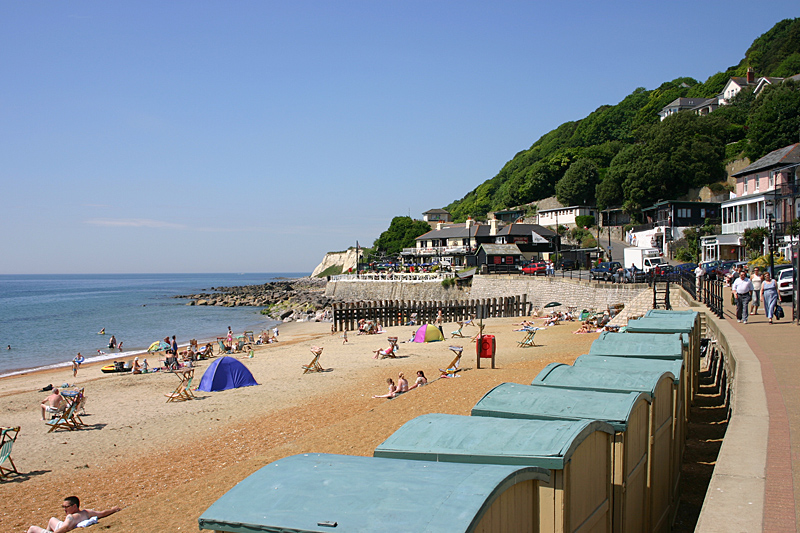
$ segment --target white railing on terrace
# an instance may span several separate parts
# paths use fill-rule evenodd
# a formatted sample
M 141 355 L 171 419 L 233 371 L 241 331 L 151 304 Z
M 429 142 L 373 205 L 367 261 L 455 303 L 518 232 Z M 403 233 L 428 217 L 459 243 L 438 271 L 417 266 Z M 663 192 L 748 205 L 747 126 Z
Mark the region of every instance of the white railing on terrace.
M 724 223 L 721 225 L 722 229 L 722 234 L 742 234 L 746 228 L 747 229 L 762 227 L 767 227 L 768 223 L 766 219 L 757 219 L 731 223 Z
M 431 256 L 436 255 L 440 256 L 444 255 L 463 254 L 467 252 L 467 246 L 448 246 L 446 247 L 437 247 L 415 248 L 404 248 L 401 254 L 406 255 Z
M 331 276 L 331 281 L 378 281 L 425 282 L 439 282 L 447 278 L 452 278 L 456 274 L 449 272 L 423 273 L 378 273 L 368 272 L 370 273 L 348 274 L 344 274 Z

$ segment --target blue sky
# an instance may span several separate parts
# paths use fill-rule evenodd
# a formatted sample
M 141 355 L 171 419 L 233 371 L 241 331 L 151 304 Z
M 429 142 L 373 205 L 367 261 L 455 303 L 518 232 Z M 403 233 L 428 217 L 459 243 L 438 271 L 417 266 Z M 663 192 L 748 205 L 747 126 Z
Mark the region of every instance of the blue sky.
M 797 1 L 626 2 L 320 1 L 23 2 L 0 0 L 0 182 L 4 207 L 0 213 L 0 273 L 239 272 L 311 271 L 327 252 L 372 242 L 396 215 L 419 217 L 424 210 L 445 206 L 497 173 L 506 161 L 561 123 L 582 118 L 601 105 L 615 104 L 639 86 L 650 89 L 681 75 L 701 80 L 740 61 L 752 41 L 782 19 L 800 16 Z

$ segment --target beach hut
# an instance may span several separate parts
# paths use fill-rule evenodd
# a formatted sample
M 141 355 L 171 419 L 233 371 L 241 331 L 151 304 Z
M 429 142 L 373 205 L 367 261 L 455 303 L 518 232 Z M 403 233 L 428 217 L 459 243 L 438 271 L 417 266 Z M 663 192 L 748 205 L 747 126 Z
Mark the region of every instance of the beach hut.
M 475 417 L 444 414 L 428 414 L 411 419 L 374 450 L 375 457 L 440 462 L 537 466 L 551 471 L 550 481 L 539 485 L 538 498 L 539 532 L 610 531 L 612 510 L 611 451 L 614 430 L 609 424 L 591 420 L 512 420 L 503 418 Z M 524 531 L 508 526 L 507 531 Z
M 609 423 L 615 431 L 611 460 L 612 465 L 613 503 L 612 530 L 616 532 L 638 532 L 647 530 L 647 466 L 649 446 L 648 441 L 648 398 L 646 394 L 567 389 L 554 387 L 521 385 L 513 383 L 504 383 L 492 389 L 480 399 L 471 411 L 472 416 L 498 417 L 517 419 L 562 420 L 595 420 Z
M 673 444 L 673 389 L 674 377 L 672 373 L 667 371 L 653 371 L 635 372 L 628 370 L 576 367 L 561 363 L 550 363 L 533 380 L 532 385 L 554 386 L 571 389 L 645 393 L 650 397 L 648 431 L 649 450 L 648 457 L 649 526 L 647 531 L 668 531 L 670 527 L 672 506 Z
M 258 385 L 248 368 L 240 361 L 232 357 L 225 356 L 217 359 L 210 365 L 203 375 L 197 390 L 208 392 L 225 390 L 249 386 Z
M 416 331 L 413 338 L 413 342 L 422 343 L 440 341 L 444 340 L 442 332 L 436 327 L 430 324 L 426 324 L 419 327 Z
M 683 407 L 684 427 L 688 418 L 688 410 L 691 404 L 692 378 L 697 378 L 690 371 L 689 365 L 688 336 L 678 333 L 667 334 L 651 333 L 625 333 L 603 332 L 592 344 L 589 351 L 589 355 L 670 360 L 680 359 L 684 362 L 682 379 L 684 396 Z
M 686 434 L 684 393 L 683 389 L 685 384 L 681 377 L 684 373 L 683 368 L 684 364 L 681 359 L 670 360 L 614 357 L 610 356 L 599 356 L 583 354 L 574 361 L 573 366 L 577 368 L 598 368 L 623 372 L 640 372 L 644 371 L 669 372 L 674 376 L 672 393 L 673 397 L 673 455 L 672 466 L 673 470 L 671 496 L 673 510 L 676 510 L 680 494 L 680 484 L 681 470 Z
M 240 482 L 209 507 L 198 519 L 200 529 L 242 533 L 289 531 L 296 533 L 328 531 L 342 533 L 394 530 L 450 533 L 459 532 L 538 531 L 535 510 L 536 483 L 549 480 L 547 472 L 535 467 L 512 465 L 488 465 L 444 463 L 323 454 L 304 454 L 283 458 L 262 468 Z
M 671 315 L 660 314 L 627 321 L 626 332 L 631 333 L 670 334 L 680 333 L 685 335 L 685 339 L 688 344 L 687 373 L 689 377 L 690 395 L 692 400 L 698 391 L 698 379 L 700 363 L 700 344 L 699 329 L 696 318 L 686 315 Z

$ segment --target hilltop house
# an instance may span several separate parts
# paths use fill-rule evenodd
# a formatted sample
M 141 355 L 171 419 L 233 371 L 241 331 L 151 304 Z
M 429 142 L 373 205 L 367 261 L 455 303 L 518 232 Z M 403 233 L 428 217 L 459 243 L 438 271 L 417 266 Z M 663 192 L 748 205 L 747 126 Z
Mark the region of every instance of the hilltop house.
M 434 224 L 438 222 L 452 222 L 451 214 L 447 211 L 443 209 L 431 209 L 423 213 L 423 221 L 429 222 Z
M 597 211 L 595 206 L 570 206 L 568 207 L 562 207 L 551 209 L 539 210 L 537 213 L 537 224 L 541 226 L 551 226 L 562 225 L 576 227 L 576 216 L 593 216 L 597 221 Z
M 787 229 L 793 219 L 800 217 L 800 205 L 797 201 L 800 182 L 798 171 L 800 164 L 800 142 L 774 151 L 770 153 L 733 175 L 736 179 L 735 192 L 731 193 L 731 198 L 721 204 L 722 231 L 720 235 L 701 237 L 701 243 L 703 260 L 745 259 L 745 251 L 742 235 L 747 228 L 773 227 L 777 238 L 781 239 L 779 249 L 787 256 L 791 238 Z

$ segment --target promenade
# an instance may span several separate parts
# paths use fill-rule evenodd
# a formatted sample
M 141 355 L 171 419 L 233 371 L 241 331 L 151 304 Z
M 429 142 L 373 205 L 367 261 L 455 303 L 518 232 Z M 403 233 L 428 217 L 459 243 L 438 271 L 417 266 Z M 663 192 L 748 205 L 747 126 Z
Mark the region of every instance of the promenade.
M 740 333 L 760 362 L 770 421 L 769 426 L 765 483 L 763 531 L 770 532 L 797 531 L 800 523 L 800 489 L 794 490 L 800 480 L 800 326 L 791 321 L 791 309 L 789 301 L 783 305 L 787 317 L 770 325 L 763 313 L 763 307 L 756 316 L 751 315 L 747 324 L 741 324 L 736 321 L 734 306 L 730 305 L 730 299 L 726 291 L 725 320 Z

